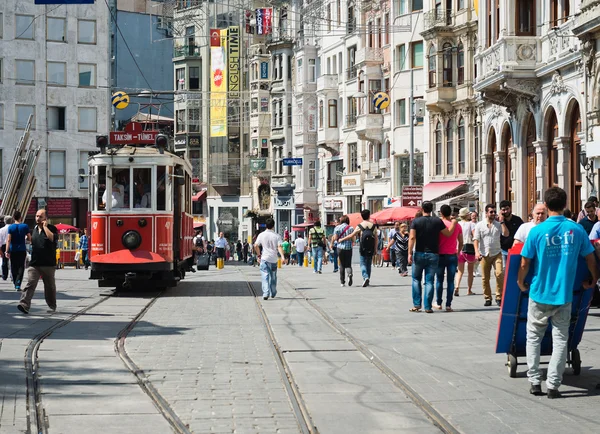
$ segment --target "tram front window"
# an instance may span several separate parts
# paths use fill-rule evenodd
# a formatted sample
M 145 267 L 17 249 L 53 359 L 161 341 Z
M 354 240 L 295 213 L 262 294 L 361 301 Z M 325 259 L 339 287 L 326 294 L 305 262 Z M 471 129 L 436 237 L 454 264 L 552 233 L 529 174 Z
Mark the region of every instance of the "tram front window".
M 110 204 L 111 208 L 129 208 L 130 180 L 129 168 L 112 168 L 112 176 L 111 200 Z M 105 191 L 102 197 L 102 203 L 106 206 L 109 195 L 108 196 L 108 191 Z
M 104 210 L 106 207 L 106 203 L 104 199 L 106 188 L 106 166 L 97 166 L 95 169 L 97 176 L 97 180 L 94 186 L 95 200 L 96 206 L 96 210 Z
M 134 189 L 133 194 L 134 204 L 134 208 L 151 208 L 152 206 L 151 170 L 150 168 L 133 168 L 134 184 Z

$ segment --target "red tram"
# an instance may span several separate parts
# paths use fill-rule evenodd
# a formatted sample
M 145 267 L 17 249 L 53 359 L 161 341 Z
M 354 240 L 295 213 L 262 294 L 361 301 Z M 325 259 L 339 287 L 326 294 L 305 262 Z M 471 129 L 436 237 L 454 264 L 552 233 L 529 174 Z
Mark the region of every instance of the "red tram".
M 192 265 L 192 242 L 193 234 L 191 166 L 188 160 L 157 147 L 125 146 L 117 148 L 101 148 L 101 152 L 89 157 L 90 195 L 89 199 L 91 236 L 90 243 L 91 279 L 99 280 L 99 287 L 115 287 L 119 289 L 149 289 L 175 286 L 185 275 Z

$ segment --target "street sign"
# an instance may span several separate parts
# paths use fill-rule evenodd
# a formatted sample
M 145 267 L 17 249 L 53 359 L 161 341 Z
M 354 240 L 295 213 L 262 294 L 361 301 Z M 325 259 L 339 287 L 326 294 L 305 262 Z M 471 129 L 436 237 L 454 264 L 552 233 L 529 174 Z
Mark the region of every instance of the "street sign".
M 302 158 L 285 158 L 281 161 L 283 161 L 283 166 L 302 166 L 303 163 Z
M 415 186 L 407 185 L 402 187 L 402 206 L 413 206 L 411 207 L 421 206 L 423 199 L 423 186 Z
M 125 131 L 111 132 L 109 141 L 111 145 L 126 145 L 130 144 L 135 145 L 150 144 L 154 144 L 159 131 L 147 130 L 143 130 L 141 124 L 136 122 L 131 122 L 125 126 Z

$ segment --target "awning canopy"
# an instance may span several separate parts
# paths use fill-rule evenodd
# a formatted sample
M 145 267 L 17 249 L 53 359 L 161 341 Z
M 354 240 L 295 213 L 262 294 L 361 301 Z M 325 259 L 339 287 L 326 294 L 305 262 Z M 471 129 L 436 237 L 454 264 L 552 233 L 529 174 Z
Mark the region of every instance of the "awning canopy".
M 203 222 L 194 222 L 193 225 L 193 229 L 197 229 L 201 228 L 205 226 L 205 223 Z
M 432 201 L 440 197 L 444 196 L 457 189 L 461 187 L 466 185 L 466 181 L 448 181 L 446 182 L 431 182 L 424 186 L 423 191 L 423 200 L 427 200 Z
M 133 122 L 174 122 L 174 119 L 169 117 L 161 116 L 154 114 L 150 114 L 139 112 L 137 114 L 133 116 L 130 120 Z
M 444 204 L 451 205 L 458 205 L 460 206 L 465 205 L 469 202 L 479 200 L 479 194 L 478 190 L 472 190 L 474 191 L 469 191 L 463 194 L 441 201 L 436 202 L 436 206 L 438 207 Z
M 203 200 L 206 196 L 207 193 L 206 190 L 202 190 L 192 196 L 192 201 L 195 202 Z
M 302 223 L 292 226 L 292 230 L 297 231 L 303 231 L 308 228 L 310 228 L 314 226 L 314 222 L 304 222 L 306 223 Z

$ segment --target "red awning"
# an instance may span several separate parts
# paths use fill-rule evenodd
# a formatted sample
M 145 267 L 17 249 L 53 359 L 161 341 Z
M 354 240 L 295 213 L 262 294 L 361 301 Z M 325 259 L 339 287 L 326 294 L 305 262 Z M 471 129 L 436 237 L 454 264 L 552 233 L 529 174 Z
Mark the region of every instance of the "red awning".
M 308 228 L 310 228 L 314 226 L 314 222 L 304 222 L 306 223 L 302 223 L 292 226 L 292 230 L 297 231 L 303 231 Z
M 194 222 L 193 225 L 193 229 L 197 229 L 201 228 L 205 226 L 205 223 L 201 222 Z
M 434 200 L 451 192 L 462 186 L 466 185 L 466 181 L 450 181 L 446 182 L 431 182 L 424 186 L 423 191 L 423 200 Z
M 351 214 L 347 214 L 347 215 L 349 219 L 349 226 L 355 227 L 363 221 L 361 214 L 362 213 L 349 213 Z
M 192 196 L 192 201 L 195 202 L 203 200 L 206 196 L 206 190 L 202 190 Z
M 375 213 L 371 215 L 371 221 L 379 224 L 384 225 L 391 222 L 411 220 L 414 219 L 416 214 L 419 210 L 419 208 L 413 207 L 391 207 Z

